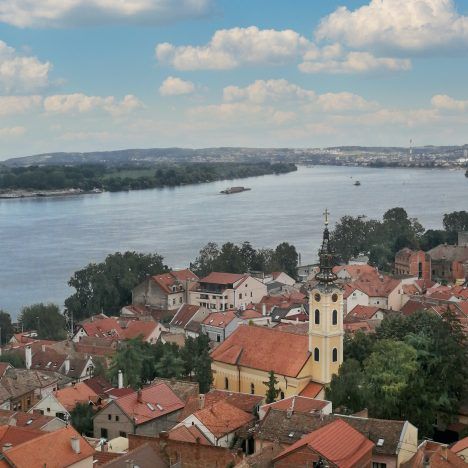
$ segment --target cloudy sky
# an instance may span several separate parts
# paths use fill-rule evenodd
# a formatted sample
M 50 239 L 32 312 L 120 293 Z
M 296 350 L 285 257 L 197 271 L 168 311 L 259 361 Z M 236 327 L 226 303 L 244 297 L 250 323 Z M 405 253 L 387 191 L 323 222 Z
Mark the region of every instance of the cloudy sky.
M 354 144 L 371 145 L 407 145 L 411 137 L 416 144 L 468 144 L 468 0 L 257 0 L 243 1 L 221 0 L 0 0 L 0 158 L 56 151 L 84 151 L 138 147 L 276 146 L 307 147 Z

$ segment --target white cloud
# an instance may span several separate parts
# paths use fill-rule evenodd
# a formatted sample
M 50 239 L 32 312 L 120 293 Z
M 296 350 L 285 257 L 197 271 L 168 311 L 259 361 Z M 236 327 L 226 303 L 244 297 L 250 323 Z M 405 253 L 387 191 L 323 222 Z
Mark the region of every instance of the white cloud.
M 42 97 L 37 95 L 33 95 L 31 96 L 0 96 L 0 116 L 20 114 L 33 110 L 37 109 L 42 103 Z
M 78 25 L 114 23 L 161 24 L 183 19 L 205 16 L 211 11 L 212 0 L 0 0 L 0 21 L 19 27 L 61 27 Z
M 434 95 L 431 100 L 431 103 L 434 108 L 442 110 L 448 110 L 460 112 L 468 111 L 468 100 L 457 100 L 447 95 Z
M 183 79 L 176 77 L 170 76 L 165 79 L 159 89 L 160 94 L 163 96 L 171 96 L 178 95 L 191 94 L 195 90 L 195 86 L 192 82 L 183 80 Z
M 337 60 L 333 59 L 327 60 L 320 59 L 315 61 L 307 60 L 300 64 L 298 69 L 305 73 L 330 73 L 334 74 L 355 73 L 365 73 L 383 70 L 392 71 L 406 71 L 411 69 L 411 61 L 407 59 L 392 58 L 386 57 L 379 58 L 367 52 L 358 52 L 349 52 L 341 59 Z
M 364 99 L 362 96 L 347 92 L 341 92 L 339 93 L 326 93 L 318 96 L 317 102 L 324 112 L 338 112 L 354 110 L 355 111 L 362 111 L 374 109 L 378 107 L 378 103 Z
M 126 95 L 120 102 L 113 96 L 104 97 L 96 96 L 90 96 L 80 93 L 74 94 L 66 94 L 49 96 L 44 99 L 44 110 L 48 113 L 53 114 L 84 113 L 99 110 L 103 110 L 115 116 L 125 114 L 144 106 L 134 95 Z
M 383 51 L 399 51 L 407 53 L 420 53 L 431 50 L 448 49 L 460 49 L 467 50 L 468 42 L 468 16 L 458 15 L 453 0 L 371 0 L 369 4 L 352 11 L 343 6 L 338 8 L 331 14 L 323 18 L 316 32 L 316 39 L 338 41 L 352 48 Z
M 15 138 L 16 138 L 23 135 L 26 131 L 25 127 L 20 126 L 16 126 L 14 127 L 8 127 L 0 128 L 0 138 L 4 139 Z
M 16 50 L 8 45 L 4 42 L 0 40 L 0 88 L 7 92 L 22 91 L 30 91 L 45 87 L 49 82 L 49 74 L 52 68 L 51 62 L 41 62 L 37 57 L 31 56 L 25 56 L 18 54 Z
M 253 65 L 262 64 L 280 64 L 295 60 L 313 47 L 310 41 L 293 30 L 262 30 L 254 26 L 244 28 L 235 28 L 216 31 L 207 45 L 201 46 L 175 46 L 169 43 L 162 43 L 157 45 L 155 51 L 157 59 L 162 63 L 170 65 L 179 70 L 218 69 L 232 69 L 245 64 Z

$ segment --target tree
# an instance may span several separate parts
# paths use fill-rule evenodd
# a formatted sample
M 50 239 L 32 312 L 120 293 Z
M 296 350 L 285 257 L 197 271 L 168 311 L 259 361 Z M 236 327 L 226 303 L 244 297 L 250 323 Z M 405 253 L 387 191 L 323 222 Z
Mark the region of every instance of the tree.
M 326 388 L 326 398 L 332 401 L 334 409 L 340 408 L 342 412 L 350 414 L 361 410 L 366 407 L 366 398 L 363 386 L 363 372 L 360 364 L 356 359 L 351 358 L 344 361 L 340 367 L 338 374 L 333 375 L 329 387 Z
M 279 382 L 275 376 L 274 371 L 270 370 L 269 375 L 268 381 L 262 383 L 267 387 L 267 389 L 265 403 L 268 404 L 275 402 L 280 390 L 276 388 L 276 386 Z
M 283 242 L 276 247 L 274 255 L 274 260 L 277 265 L 279 270 L 283 271 L 293 278 L 297 278 L 298 255 L 295 246 L 290 244 L 286 242 Z
M 87 403 L 78 403 L 73 409 L 70 413 L 71 419 L 71 423 L 78 433 L 87 436 L 93 436 L 93 419 L 94 413 L 93 409 L 91 405 Z
M 180 357 L 182 358 L 184 365 L 184 375 L 189 377 L 192 375 L 194 368 L 194 362 L 197 356 L 197 348 L 196 344 L 195 339 L 190 336 L 186 337 L 184 347 L 180 351 Z
M 344 360 L 353 359 L 357 361 L 362 365 L 365 360 L 372 352 L 373 348 L 375 344 L 375 335 L 371 334 L 366 334 L 359 330 L 352 336 L 346 334 L 344 338 Z
M 0 309 L 0 330 L 1 336 L 0 345 L 4 345 L 9 341 L 12 336 L 14 332 L 13 327 L 11 321 L 11 317 L 9 313 Z
M 25 363 L 24 358 L 22 355 L 15 352 L 10 352 L 6 353 L 2 353 L 2 355 L 0 355 L 0 362 L 3 362 L 8 363 L 12 365 L 12 367 L 19 368 L 23 368 L 25 367 Z
M 157 254 L 144 254 L 133 252 L 117 253 L 107 256 L 104 262 L 97 264 L 90 264 L 85 268 L 74 273 L 68 284 L 76 290 L 74 294 L 65 300 L 66 310 L 74 315 L 75 320 L 85 318 L 105 310 L 111 312 L 118 312 L 121 307 L 131 302 L 132 289 L 148 276 L 162 273 L 168 270 L 167 266 L 163 263 L 163 257 Z
M 48 304 L 39 303 L 30 306 L 24 307 L 21 311 L 18 321 L 24 330 L 36 330 L 39 338 L 49 340 L 57 340 L 57 341 L 65 339 L 67 334 L 66 329 L 66 321 L 58 306 L 50 303 Z
M 446 231 L 451 232 L 455 232 L 468 231 L 468 211 L 454 211 L 443 216 L 443 224 Z
M 418 369 L 417 356 L 416 350 L 409 345 L 400 341 L 386 340 L 381 340 L 376 344 L 372 353 L 366 360 L 364 364 L 364 387 L 366 391 L 368 405 L 370 413 L 374 417 L 389 419 L 398 419 L 402 417 L 402 408 L 404 404 L 403 397 L 405 391 L 409 385 L 412 378 Z
M 139 388 L 142 383 L 143 362 L 146 357 L 141 353 L 142 345 L 141 339 L 137 338 L 129 340 L 121 345 L 120 349 L 116 352 L 112 358 L 107 375 L 111 382 L 117 383 L 118 371 L 121 370 L 123 374 L 124 386 L 129 386 L 135 389 Z
M 199 385 L 200 393 L 205 393 L 209 391 L 213 380 L 212 372 L 211 367 L 211 358 L 207 348 L 205 348 L 197 357 L 195 360 L 194 367 L 195 378 Z
M 217 244 L 213 242 L 208 242 L 200 251 L 198 256 L 193 263 L 191 263 L 190 267 L 198 276 L 203 277 L 209 274 L 210 272 L 215 271 L 215 264 L 220 254 L 220 252 Z
M 367 243 L 370 235 L 370 224 L 365 220 L 365 216 L 359 216 L 355 217 L 349 216 L 343 216 L 340 220 L 335 226 L 335 227 L 331 234 L 331 242 L 337 258 L 345 262 L 349 261 L 349 259 L 363 253 L 368 253 L 369 247 Z
M 155 365 L 155 370 L 157 376 L 165 378 L 178 378 L 182 376 L 184 372 L 184 362 L 182 358 L 181 358 L 168 348 L 166 348 L 165 352 L 159 361 Z

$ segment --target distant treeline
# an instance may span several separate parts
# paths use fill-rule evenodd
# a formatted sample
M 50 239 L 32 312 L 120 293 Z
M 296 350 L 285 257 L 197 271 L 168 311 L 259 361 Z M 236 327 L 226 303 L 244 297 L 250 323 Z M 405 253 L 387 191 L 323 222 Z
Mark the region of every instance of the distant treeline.
M 111 168 L 104 165 L 52 166 L 36 166 L 9 168 L 0 168 L 0 190 L 48 190 L 77 189 L 88 191 L 94 189 L 100 189 L 110 191 L 131 190 L 174 186 L 264 175 L 269 174 L 280 174 L 298 170 L 293 163 L 277 163 L 261 162 L 259 163 L 182 163 L 176 164 L 162 163 L 147 167 L 135 166 L 128 166 L 116 168 Z

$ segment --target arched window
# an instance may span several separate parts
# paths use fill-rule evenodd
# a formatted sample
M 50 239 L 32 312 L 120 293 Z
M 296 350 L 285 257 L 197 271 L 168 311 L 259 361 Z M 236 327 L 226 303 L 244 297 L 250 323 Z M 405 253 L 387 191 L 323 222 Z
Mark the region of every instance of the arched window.
M 319 362 L 320 357 L 320 353 L 319 348 L 315 348 L 314 351 L 314 360 L 317 362 Z
M 280 398 L 283 399 L 285 398 L 285 395 L 283 391 L 280 391 Z
M 253 383 L 251 383 L 250 388 L 250 392 L 251 394 L 255 394 L 255 387 Z
M 332 323 L 333 325 L 337 325 L 338 321 L 338 313 L 336 309 L 334 311 L 333 309 L 332 316 Z
M 337 348 L 333 348 L 332 353 L 332 360 L 333 362 L 337 362 L 338 358 L 338 353 Z
M 317 308 L 315 311 L 314 318 L 315 316 L 314 322 L 315 320 L 315 324 L 320 324 L 320 312 Z
M 225 377 L 225 390 L 228 390 L 229 388 L 229 381 L 227 377 Z

